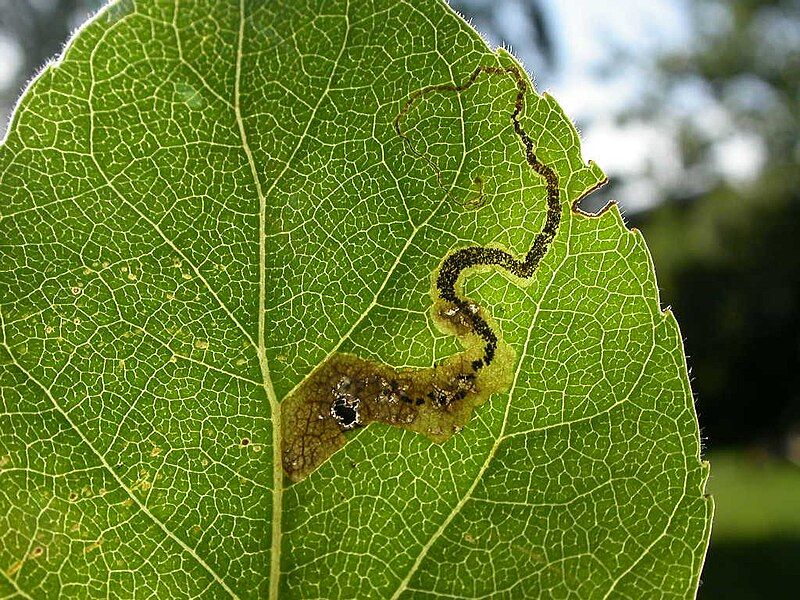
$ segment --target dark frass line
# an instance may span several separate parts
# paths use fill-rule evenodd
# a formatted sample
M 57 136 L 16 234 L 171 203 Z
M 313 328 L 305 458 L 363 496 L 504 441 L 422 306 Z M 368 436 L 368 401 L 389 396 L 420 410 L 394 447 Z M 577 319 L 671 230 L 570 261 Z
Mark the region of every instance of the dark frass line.
M 497 350 L 498 338 L 476 305 L 457 293 L 456 288 L 459 277 L 464 270 L 476 266 L 498 266 L 523 279 L 528 279 L 533 275 L 555 236 L 561 220 L 559 181 L 556 172 L 537 158 L 532 140 L 521 125 L 519 119 L 524 107 L 524 99 L 528 89 L 527 83 L 517 67 L 501 67 L 479 66 L 472 73 L 466 82 L 460 85 L 443 84 L 428 86 L 417 91 L 411 95 L 394 121 L 394 127 L 397 134 L 409 143 L 408 137 L 403 133 L 400 125 L 402 120 L 408 113 L 416 100 L 428 94 L 436 92 L 462 92 L 471 87 L 482 73 L 493 75 L 511 75 L 516 82 L 517 92 L 514 109 L 511 118 L 515 132 L 524 145 L 526 160 L 533 170 L 545 179 L 547 186 L 547 214 L 543 229 L 537 235 L 524 260 L 518 260 L 505 251 L 492 247 L 473 246 L 457 250 L 447 256 L 440 267 L 436 281 L 436 286 L 440 298 L 452 305 L 447 315 L 452 316 L 458 313 L 466 320 L 471 330 L 484 341 L 484 355 L 471 363 L 475 373 L 493 361 Z
M 446 329 L 460 338 L 471 334 L 477 337 L 478 344 L 467 344 L 464 351 L 447 358 L 428 368 L 398 368 L 345 353 L 336 353 L 329 357 L 282 402 L 282 459 L 284 471 L 292 482 L 301 481 L 347 443 L 345 433 L 372 423 L 380 423 L 420 433 L 435 443 L 443 443 L 466 426 L 475 408 L 488 400 L 491 395 L 506 389 L 510 383 L 513 352 L 499 341 L 478 305 L 461 296 L 456 290 L 462 271 L 475 266 L 498 266 L 525 280 L 532 276 L 555 236 L 561 217 L 557 176 L 553 170 L 536 159 L 533 142 L 519 123 L 528 86 L 520 71 L 512 67 L 478 67 L 464 84 L 430 86 L 412 93 L 393 122 L 395 130 L 413 152 L 433 168 L 441 184 L 441 174 L 430 158 L 415 151 L 400 124 L 418 98 L 433 92 L 460 92 L 472 86 L 482 73 L 512 76 L 517 86 L 516 102 L 511 117 L 515 132 L 524 145 L 527 162 L 547 182 L 547 214 L 545 224 L 522 261 L 501 249 L 478 246 L 466 247 L 450 253 L 441 264 L 434 284 L 438 297 L 434 303 L 434 317 Z M 476 179 L 480 189 L 479 200 L 483 200 L 482 180 Z

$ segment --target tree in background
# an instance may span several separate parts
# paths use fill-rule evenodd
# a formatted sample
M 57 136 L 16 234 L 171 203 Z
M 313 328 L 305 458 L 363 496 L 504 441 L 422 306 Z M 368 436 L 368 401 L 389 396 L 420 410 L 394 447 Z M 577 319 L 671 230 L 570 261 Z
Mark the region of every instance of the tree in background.
M 681 111 L 670 103 L 691 92 L 695 109 L 676 118 L 683 159 L 683 175 L 668 191 L 670 201 L 629 219 L 642 228 L 653 255 L 665 303 L 673 305 L 681 323 L 694 380 L 701 426 L 712 446 L 758 442 L 800 463 L 797 439 L 800 422 L 800 255 L 796 250 L 800 235 L 800 153 L 798 117 L 800 86 L 800 3 L 795 0 L 726 0 L 694 4 L 700 35 L 693 47 L 663 60 L 664 93 L 645 104 L 647 111 L 627 118 L 660 118 Z
M 535 66 L 537 81 L 541 78 L 546 80 L 556 65 L 556 51 L 552 25 L 542 5 L 542 0 L 450 0 L 449 5 L 472 23 L 475 28 L 485 36 L 492 45 L 506 45 L 529 67 Z

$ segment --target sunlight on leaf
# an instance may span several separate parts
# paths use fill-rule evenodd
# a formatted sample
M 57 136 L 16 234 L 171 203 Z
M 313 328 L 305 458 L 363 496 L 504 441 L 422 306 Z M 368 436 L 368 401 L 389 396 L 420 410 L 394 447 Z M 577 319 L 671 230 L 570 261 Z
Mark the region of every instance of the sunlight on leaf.
M 185 2 L 115 1 L 75 36 L 59 62 L 43 71 L 21 99 L 0 152 L 0 586 L 5 597 L 229 597 L 250 598 L 551 597 L 694 597 L 708 539 L 711 509 L 680 333 L 671 313 L 661 311 L 651 260 L 640 234 L 627 230 L 615 204 L 595 217 L 578 210 L 578 201 L 606 180 L 598 166 L 584 163 L 576 130 L 550 95 L 538 95 L 512 55 L 489 49 L 478 34 L 442 2 Z

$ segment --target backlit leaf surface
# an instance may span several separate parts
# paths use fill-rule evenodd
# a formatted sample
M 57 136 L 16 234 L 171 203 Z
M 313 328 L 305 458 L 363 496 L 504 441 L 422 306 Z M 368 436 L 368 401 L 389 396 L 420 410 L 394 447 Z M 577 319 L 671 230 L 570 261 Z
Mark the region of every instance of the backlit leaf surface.
M 344 352 L 400 368 L 427 368 L 463 350 L 460 341 L 437 327 L 431 312 L 433 275 L 449 252 L 472 245 L 500 247 L 519 257 L 527 252 L 546 219 L 546 181 L 531 169 L 511 120 L 517 88 L 513 77 L 485 73 L 468 89 L 453 92 L 479 67 L 518 68 L 508 53 L 491 51 L 475 31 L 438 0 L 294 2 L 164 1 L 114 2 L 78 33 L 57 65 L 49 66 L 23 95 L 0 153 L 0 591 L 8 598 L 158 597 L 341 598 L 693 597 L 710 529 L 711 502 L 702 495 L 708 469 L 699 460 L 698 428 L 677 323 L 660 305 L 652 265 L 641 235 L 627 230 L 615 206 L 592 218 L 572 206 L 605 179 L 597 165 L 584 163 L 575 129 L 551 97 L 528 91 L 519 121 L 531 137 L 538 159 L 557 173 L 562 212 L 558 234 L 530 280 L 494 269 L 473 269 L 463 276 L 464 294 L 481 306 L 513 356 L 507 365 L 508 386 L 475 410 L 466 426 L 440 445 L 415 432 L 376 423 L 349 433 L 346 445 L 298 484 L 283 478 L 279 404 L 330 357 Z M 399 136 L 394 122 L 415 91 L 443 85 L 410 104 Z

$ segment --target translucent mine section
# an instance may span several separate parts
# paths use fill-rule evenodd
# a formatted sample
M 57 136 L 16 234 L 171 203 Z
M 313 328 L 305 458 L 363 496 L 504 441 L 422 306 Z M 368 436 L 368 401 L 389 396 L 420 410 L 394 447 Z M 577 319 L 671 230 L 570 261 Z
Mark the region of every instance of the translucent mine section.
M 424 435 L 434 442 L 442 443 L 466 426 L 474 408 L 508 385 L 513 357 L 509 349 L 501 344 L 497 359 L 489 366 L 476 370 L 473 364 L 483 351 L 479 343 L 469 349 L 430 368 L 418 369 L 398 369 L 344 353 L 334 355 L 317 369 L 282 405 L 282 448 L 283 468 L 291 480 L 299 481 L 313 471 L 346 443 L 346 432 L 373 423 L 401 427 Z

